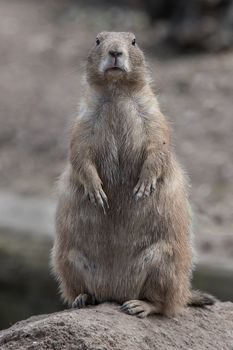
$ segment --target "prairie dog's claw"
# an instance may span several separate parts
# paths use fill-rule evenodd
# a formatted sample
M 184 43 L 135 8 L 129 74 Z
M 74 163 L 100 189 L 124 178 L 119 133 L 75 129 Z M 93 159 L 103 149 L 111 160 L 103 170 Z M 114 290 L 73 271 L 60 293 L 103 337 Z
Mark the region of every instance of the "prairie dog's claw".
M 97 190 L 89 191 L 87 194 L 89 199 L 91 203 L 95 205 L 95 206 L 98 205 L 103 209 L 104 214 L 106 214 L 106 212 L 105 207 L 109 208 L 107 197 L 105 193 L 101 187 L 99 190 Z
M 88 305 L 96 305 L 97 303 L 96 299 L 94 295 L 84 294 L 79 294 L 76 298 L 72 304 L 72 308 L 83 308 L 87 306 Z
M 150 313 L 155 312 L 155 306 L 148 302 L 140 300 L 130 300 L 121 305 L 120 310 L 130 315 L 140 317 L 138 318 L 143 318 L 149 315 Z

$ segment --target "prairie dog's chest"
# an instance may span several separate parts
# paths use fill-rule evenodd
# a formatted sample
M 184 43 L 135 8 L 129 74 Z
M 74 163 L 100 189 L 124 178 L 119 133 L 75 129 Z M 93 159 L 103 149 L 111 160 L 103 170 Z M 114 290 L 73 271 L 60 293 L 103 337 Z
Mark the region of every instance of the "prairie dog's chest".
M 94 129 L 95 136 L 99 141 L 97 143 L 101 149 L 111 146 L 113 142 L 119 151 L 124 148 L 131 147 L 135 148 L 135 146 L 140 144 L 140 139 L 142 142 L 143 134 L 143 122 L 138 110 L 132 100 L 122 99 L 121 101 L 120 98 L 117 102 L 105 103 L 101 108 L 99 113 L 99 117 Z
M 98 168 L 99 168 L 102 175 L 112 180 L 120 176 L 120 177 L 127 176 L 131 169 L 133 171 L 137 165 L 141 157 L 144 139 L 143 128 L 143 121 L 134 103 L 130 100 L 123 99 L 112 103 L 107 103 L 103 105 L 100 111 L 99 118 L 94 130 L 95 130 L 94 135 L 96 142 L 96 156 Z

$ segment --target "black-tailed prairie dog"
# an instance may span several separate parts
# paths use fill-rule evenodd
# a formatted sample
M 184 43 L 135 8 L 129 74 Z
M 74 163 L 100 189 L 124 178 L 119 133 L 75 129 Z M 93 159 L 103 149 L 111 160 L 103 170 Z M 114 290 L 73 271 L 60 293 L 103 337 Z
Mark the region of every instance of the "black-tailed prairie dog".
M 82 97 L 78 116 L 73 126 L 70 141 L 69 162 L 60 180 L 56 218 L 56 236 L 52 254 L 53 268 L 59 282 L 62 295 L 65 301 L 76 307 L 108 301 L 113 301 L 122 305 L 121 309 L 130 314 L 142 317 L 155 313 L 174 315 L 187 305 L 197 305 L 212 304 L 213 300 L 210 296 L 190 291 L 190 281 L 192 270 L 192 245 L 186 180 L 180 167 L 175 158 L 170 141 L 170 129 L 168 123 L 159 108 L 158 102 L 150 86 L 150 78 L 143 54 L 136 42 L 134 34 L 121 32 L 102 32 L 98 36 L 87 58 Z

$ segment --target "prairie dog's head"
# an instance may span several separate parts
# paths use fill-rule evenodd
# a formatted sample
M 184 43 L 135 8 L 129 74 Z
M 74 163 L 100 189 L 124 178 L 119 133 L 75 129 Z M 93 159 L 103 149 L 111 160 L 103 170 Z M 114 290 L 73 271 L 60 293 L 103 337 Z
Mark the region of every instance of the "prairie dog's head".
M 137 45 L 135 36 L 133 33 L 125 32 L 102 32 L 97 35 L 95 44 L 90 51 L 88 56 L 86 72 L 87 72 L 87 78 L 90 83 L 101 86 L 111 83 L 119 83 L 122 85 L 136 85 L 146 80 L 146 66 L 143 53 Z

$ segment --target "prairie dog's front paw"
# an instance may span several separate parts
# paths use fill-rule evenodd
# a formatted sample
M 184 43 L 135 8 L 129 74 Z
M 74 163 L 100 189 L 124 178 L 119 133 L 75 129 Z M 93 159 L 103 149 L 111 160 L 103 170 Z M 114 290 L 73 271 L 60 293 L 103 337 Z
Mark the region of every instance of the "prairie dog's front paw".
M 156 188 L 156 179 L 155 177 L 151 179 L 140 179 L 134 189 L 133 193 L 136 199 L 137 200 L 139 200 L 141 198 L 150 196 L 151 194 L 155 192 Z
M 86 187 L 85 192 L 85 196 L 89 198 L 90 202 L 95 205 L 99 205 L 103 210 L 106 215 L 106 212 L 105 207 L 109 208 L 107 196 L 106 195 L 102 188 L 102 186 L 101 185 L 96 188 L 88 189 Z

